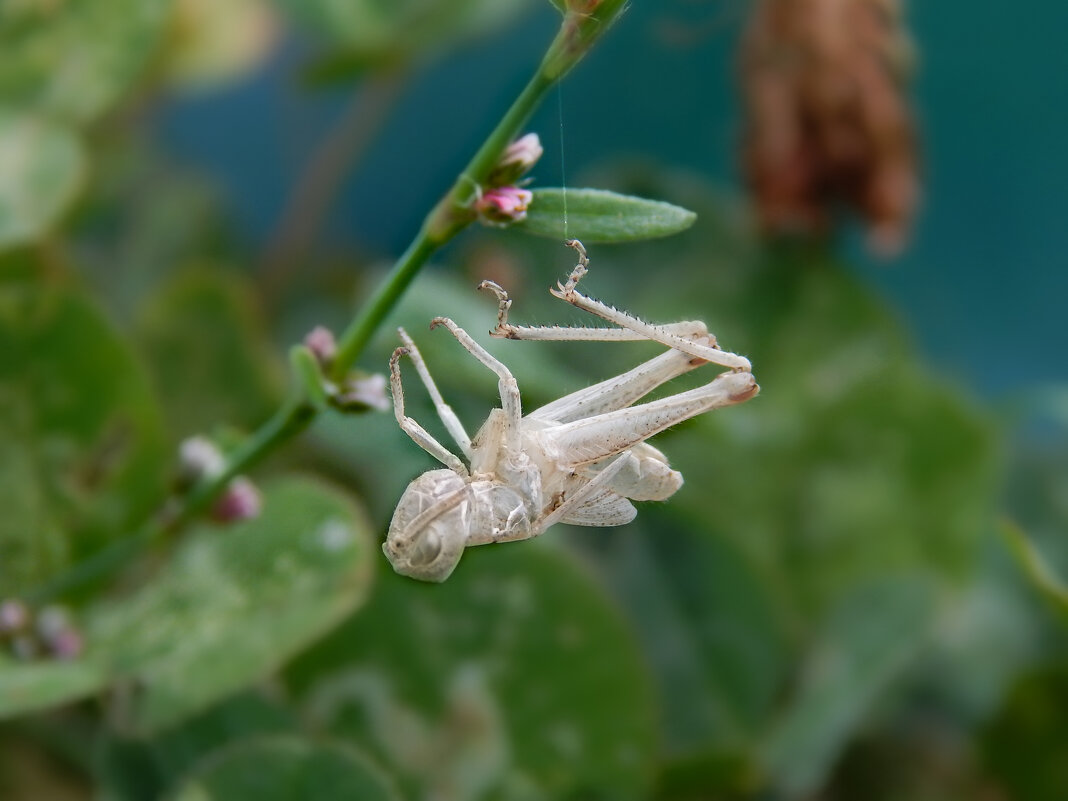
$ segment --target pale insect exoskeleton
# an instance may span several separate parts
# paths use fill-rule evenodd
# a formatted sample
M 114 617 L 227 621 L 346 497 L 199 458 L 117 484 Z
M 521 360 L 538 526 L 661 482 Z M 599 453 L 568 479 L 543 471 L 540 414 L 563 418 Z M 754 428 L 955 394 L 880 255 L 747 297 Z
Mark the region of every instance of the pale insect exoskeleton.
M 574 239 L 566 243 L 580 252 L 580 260 L 567 281 L 551 293 L 620 327 L 616 328 L 525 327 L 511 325 L 506 318 L 511 302 L 501 287 L 485 280 L 478 288 L 495 291 L 499 302 L 498 321 L 493 336 L 517 339 L 615 341 L 654 340 L 670 349 L 629 371 L 566 396 L 522 416 L 518 384 L 508 369 L 447 317 L 435 318 L 430 327 L 444 326 L 478 360 L 497 375 L 501 401 L 472 440 L 440 394 L 416 346 L 403 329 L 398 330 L 403 344 L 391 355 L 390 366 L 395 415 L 403 431 L 446 468 L 428 471 L 411 482 L 397 505 L 383 549 L 396 572 L 427 581 L 444 581 L 452 572 L 467 546 L 527 539 L 539 535 L 557 522 L 588 526 L 616 526 L 632 521 L 636 513 L 632 500 L 667 500 L 682 484 L 682 475 L 670 468 L 666 457 L 645 440 L 673 425 L 707 411 L 748 400 L 759 391 L 747 359 L 720 349 L 701 321 L 653 325 L 578 293 L 576 285 L 589 266 L 583 246 Z M 399 360 L 409 356 L 447 431 L 462 451 L 467 464 L 431 436 L 420 424 L 405 415 Z M 642 404 L 632 405 L 658 386 L 707 362 L 730 368 L 703 386 Z

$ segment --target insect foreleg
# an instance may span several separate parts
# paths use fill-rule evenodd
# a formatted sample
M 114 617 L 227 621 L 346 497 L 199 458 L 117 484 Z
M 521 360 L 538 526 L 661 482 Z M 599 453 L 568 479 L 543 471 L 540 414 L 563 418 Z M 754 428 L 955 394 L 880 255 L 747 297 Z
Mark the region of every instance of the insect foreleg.
M 452 409 L 444 400 L 431 376 L 421 355 L 414 342 L 403 328 L 398 328 L 398 335 L 407 351 L 408 355 L 433 402 L 439 417 L 450 435 L 459 446 L 466 457 L 471 459 L 471 441 L 462 424 Z
M 677 334 L 667 326 L 650 324 L 630 314 L 583 295 L 574 289 L 568 290 L 565 284 L 549 291 L 555 296 L 638 335 L 636 338 L 652 340 L 710 362 L 741 371 L 751 372 L 751 364 L 747 358 L 720 349 L 714 345 L 705 344 Z
M 401 429 L 418 445 L 430 455 L 461 476 L 468 476 L 468 470 L 461 460 L 442 445 L 417 422 L 405 414 L 403 388 L 398 360 L 405 355 L 411 355 L 408 347 L 399 347 L 393 353 L 390 359 L 390 373 L 395 417 Z
M 443 325 L 449 330 L 461 345 L 471 353 L 474 357 L 497 375 L 502 408 L 505 413 L 506 423 L 504 439 L 506 446 L 517 452 L 520 445 L 519 426 L 522 415 L 520 393 L 516 380 L 506 366 L 489 353 L 452 320 L 444 317 L 438 317 L 431 321 L 431 328 Z

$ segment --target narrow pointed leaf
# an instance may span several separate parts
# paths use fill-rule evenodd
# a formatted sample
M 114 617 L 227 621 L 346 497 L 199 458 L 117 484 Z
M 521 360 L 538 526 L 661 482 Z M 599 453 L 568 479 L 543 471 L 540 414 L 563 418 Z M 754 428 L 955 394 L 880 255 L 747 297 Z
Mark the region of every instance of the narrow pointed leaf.
M 91 661 L 81 660 L 70 662 L 19 662 L 3 659 L 0 663 L 0 719 L 48 708 L 83 698 L 101 690 L 107 682 L 107 674 L 102 666 Z
M 672 204 L 596 189 L 573 189 L 546 188 L 534 190 L 525 220 L 518 224 L 518 228 L 532 234 L 555 239 L 577 238 L 588 244 L 637 241 L 668 236 L 689 228 L 696 219 L 696 213 Z

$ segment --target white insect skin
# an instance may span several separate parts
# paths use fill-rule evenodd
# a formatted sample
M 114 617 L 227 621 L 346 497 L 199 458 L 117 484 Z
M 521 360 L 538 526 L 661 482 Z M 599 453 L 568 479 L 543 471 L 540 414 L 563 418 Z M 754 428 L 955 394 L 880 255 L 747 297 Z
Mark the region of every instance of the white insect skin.
M 500 286 L 485 280 L 478 288 L 492 290 L 499 299 L 498 322 L 492 336 L 516 339 L 607 341 L 653 340 L 671 349 L 621 375 L 567 395 L 522 417 L 519 388 L 510 371 L 449 318 L 435 318 L 430 327 L 445 326 L 468 352 L 498 376 L 501 408 L 493 410 L 473 440 L 441 396 L 415 344 L 403 329 L 398 329 L 403 345 L 395 350 L 389 362 L 395 415 L 400 426 L 417 444 L 446 467 L 419 475 L 406 489 L 393 516 L 383 550 L 397 572 L 422 580 L 442 582 L 453 572 L 466 546 L 526 539 L 537 536 L 559 521 L 589 527 L 627 524 L 637 513 L 630 500 L 665 500 L 682 486 L 682 475 L 670 468 L 666 456 L 644 440 L 682 421 L 708 411 L 748 400 L 759 392 L 747 358 L 720 350 L 702 322 L 653 325 L 578 293 L 576 286 L 589 267 L 584 248 L 576 239 L 568 242 L 581 256 L 567 282 L 550 291 L 553 295 L 619 326 L 611 329 L 513 326 L 506 320 L 511 301 Z M 405 413 L 399 360 L 408 355 L 445 426 L 467 460 L 466 465 Z M 632 404 L 662 384 L 709 361 L 730 368 L 703 386 L 639 405 Z

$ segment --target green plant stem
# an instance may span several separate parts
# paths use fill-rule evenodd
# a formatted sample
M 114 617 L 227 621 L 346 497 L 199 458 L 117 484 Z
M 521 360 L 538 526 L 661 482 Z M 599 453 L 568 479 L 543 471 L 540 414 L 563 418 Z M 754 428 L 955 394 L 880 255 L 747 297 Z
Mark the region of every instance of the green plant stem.
M 332 377 L 341 382 L 361 354 L 382 322 L 396 304 L 415 276 L 438 246 L 427 234 L 427 227 L 425 223 L 415 238 L 371 297 L 340 338 L 332 367 Z
M 179 529 L 210 506 L 235 476 L 245 472 L 272 450 L 302 431 L 315 419 L 318 408 L 295 396 L 280 408 L 270 419 L 244 441 L 229 457 L 223 471 L 197 484 L 175 504 L 169 504 L 130 536 L 114 542 L 27 595 L 27 601 L 35 605 L 46 603 L 109 575 L 152 543 Z
M 413 241 L 340 337 L 330 376 L 340 383 L 365 350 L 367 344 L 431 255 L 476 219 L 468 206 L 508 145 L 514 139 L 547 93 L 583 55 L 589 43 L 576 45 L 576 27 L 584 17 L 568 14 L 539 68 L 443 198 L 429 213 Z M 322 407 L 307 386 L 307 376 L 294 375 L 296 389 L 291 399 L 229 456 L 225 471 L 201 482 L 185 495 L 172 500 L 163 510 L 133 534 L 110 545 L 28 595 L 26 599 L 35 604 L 45 603 L 109 575 L 158 539 L 177 531 L 203 511 L 222 493 L 230 481 L 310 425 Z
M 449 191 L 425 219 L 417 235 L 374 294 L 339 339 L 331 376 L 340 381 L 362 353 L 371 338 L 431 255 L 473 220 L 468 206 L 478 187 L 496 165 L 502 152 L 516 136 L 555 81 L 545 78 L 540 68 L 476 153 Z

